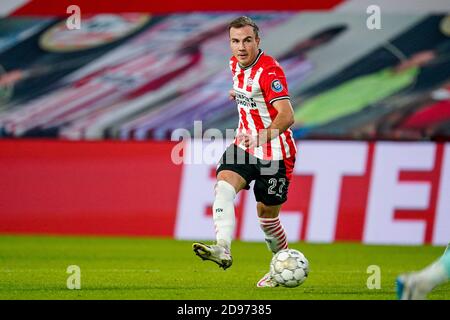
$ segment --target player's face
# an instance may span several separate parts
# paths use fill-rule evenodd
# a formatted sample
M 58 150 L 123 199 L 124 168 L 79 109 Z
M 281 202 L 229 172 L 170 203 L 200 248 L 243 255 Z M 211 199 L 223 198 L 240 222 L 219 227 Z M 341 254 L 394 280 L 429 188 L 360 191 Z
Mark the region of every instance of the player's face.
M 255 60 L 257 55 L 259 51 L 259 45 L 260 39 L 256 37 L 252 26 L 246 26 L 241 28 L 230 28 L 230 44 L 233 56 L 237 59 L 240 65 L 245 67 L 251 64 Z

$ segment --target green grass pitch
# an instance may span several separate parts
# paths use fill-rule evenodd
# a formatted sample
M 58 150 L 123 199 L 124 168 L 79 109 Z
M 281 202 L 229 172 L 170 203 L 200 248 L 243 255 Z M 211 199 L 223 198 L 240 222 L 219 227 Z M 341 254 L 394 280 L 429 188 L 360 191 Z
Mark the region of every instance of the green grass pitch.
M 289 247 L 301 250 L 310 261 L 310 275 L 304 284 L 296 288 L 256 288 L 255 283 L 267 271 L 271 255 L 263 243 L 233 242 L 234 265 L 225 271 L 212 262 L 199 259 L 191 250 L 192 241 L 178 241 L 166 239 L 138 238 L 80 237 L 32 236 L 2 236 L 0 238 L 0 299 L 119 299 L 180 300 L 263 300 L 348 299 L 381 300 L 396 298 L 394 282 L 396 275 L 405 271 L 421 269 L 443 254 L 444 247 L 424 246 L 373 246 L 350 243 L 323 244 L 291 243 Z M 68 290 L 66 283 L 69 275 L 66 271 L 69 265 L 78 265 L 81 270 L 81 290 Z M 381 271 L 381 289 L 367 289 L 367 280 L 371 275 L 366 272 L 369 265 L 378 265 Z M 429 295 L 429 299 L 450 299 L 450 282 L 437 288 Z

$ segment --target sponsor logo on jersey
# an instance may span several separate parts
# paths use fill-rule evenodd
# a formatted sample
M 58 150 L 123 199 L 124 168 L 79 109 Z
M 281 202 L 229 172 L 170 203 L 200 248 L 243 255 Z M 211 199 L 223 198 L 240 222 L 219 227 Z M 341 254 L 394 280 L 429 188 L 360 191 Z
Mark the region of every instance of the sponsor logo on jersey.
M 279 80 L 273 80 L 271 84 L 271 87 L 273 91 L 278 93 L 282 91 L 283 90 L 283 86 Z
M 252 109 L 256 109 L 257 107 L 257 103 L 252 99 L 254 98 L 248 97 L 240 93 L 236 92 L 235 100 L 236 100 L 237 105 L 238 105 Z

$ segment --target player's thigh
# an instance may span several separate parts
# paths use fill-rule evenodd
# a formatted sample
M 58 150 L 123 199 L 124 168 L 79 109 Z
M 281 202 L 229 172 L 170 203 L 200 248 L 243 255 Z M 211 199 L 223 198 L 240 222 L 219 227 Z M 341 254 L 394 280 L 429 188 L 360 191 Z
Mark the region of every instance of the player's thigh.
M 280 205 L 287 201 L 287 197 L 290 179 L 287 173 L 286 166 L 283 161 L 278 161 L 275 166 L 272 164 L 266 165 L 261 163 L 260 168 L 261 174 L 255 179 L 254 192 L 257 201 L 267 206 L 275 206 Z M 267 165 L 273 168 L 277 167 L 277 170 L 268 174 L 264 174 L 263 169 L 267 169 Z
M 241 189 L 249 189 L 249 184 L 254 178 L 256 171 L 250 160 L 250 155 L 240 148 L 233 144 L 226 149 L 226 150 L 222 156 L 216 171 L 216 176 L 218 181 L 222 180 L 226 181 L 232 185 L 238 193 Z M 254 160 L 253 162 L 255 163 L 258 161 Z
M 217 181 L 221 180 L 225 181 L 234 187 L 237 193 L 241 190 L 245 188 L 247 186 L 247 182 L 242 176 L 235 172 L 230 170 L 223 170 L 217 173 Z

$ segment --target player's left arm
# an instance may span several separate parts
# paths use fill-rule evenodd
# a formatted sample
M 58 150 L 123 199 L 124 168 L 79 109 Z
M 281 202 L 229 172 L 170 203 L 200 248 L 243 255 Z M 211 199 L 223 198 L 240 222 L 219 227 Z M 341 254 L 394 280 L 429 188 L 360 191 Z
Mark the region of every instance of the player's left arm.
M 289 99 L 283 99 L 272 102 L 272 106 L 277 110 L 278 113 L 275 118 L 270 125 L 270 126 L 265 129 L 259 131 L 256 141 L 257 146 L 261 146 L 275 138 L 288 129 L 294 124 L 294 112 L 291 104 Z
M 261 146 L 275 138 L 292 126 L 294 123 L 294 112 L 290 100 L 286 98 L 281 100 L 274 101 L 272 104 L 274 108 L 278 111 L 278 113 L 275 118 L 272 122 L 267 128 L 259 130 L 257 135 L 253 136 L 247 133 L 243 132 L 237 135 L 238 140 L 242 142 L 246 148 L 252 148 Z

